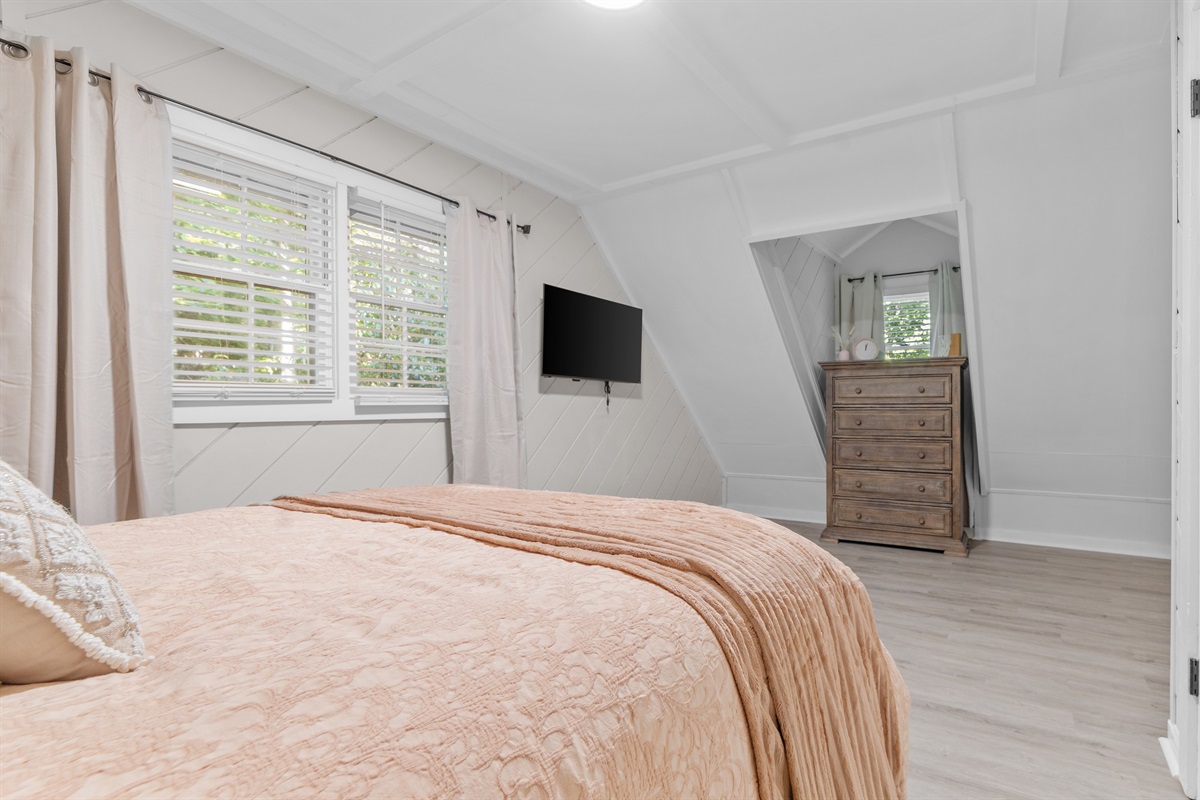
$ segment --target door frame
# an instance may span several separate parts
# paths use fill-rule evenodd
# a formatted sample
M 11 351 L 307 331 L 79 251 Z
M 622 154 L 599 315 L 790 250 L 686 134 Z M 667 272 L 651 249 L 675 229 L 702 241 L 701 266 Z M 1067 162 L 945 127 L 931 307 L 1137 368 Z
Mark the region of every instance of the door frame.
M 1200 763 L 1200 731 L 1197 698 L 1190 694 L 1190 660 L 1200 657 L 1200 117 L 1191 118 L 1190 79 L 1200 77 L 1200 0 L 1178 0 L 1173 4 L 1172 19 L 1176 47 L 1172 48 L 1172 125 L 1177 134 L 1172 137 L 1173 179 L 1172 382 L 1172 557 L 1171 590 L 1170 707 L 1166 736 L 1160 740 L 1168 764 L 1188 797 L 1197 798 L 1197 768 Z

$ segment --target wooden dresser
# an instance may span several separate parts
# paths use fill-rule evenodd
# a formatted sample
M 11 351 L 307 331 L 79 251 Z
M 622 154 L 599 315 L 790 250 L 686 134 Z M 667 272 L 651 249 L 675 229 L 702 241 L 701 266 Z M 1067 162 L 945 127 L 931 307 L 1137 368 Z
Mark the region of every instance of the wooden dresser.
M 851 540 L 939 550 L 948 555 L 967 556 L 969 536 L 962 436 L 962 382 L 966 361 L 962 356 L 914 360 L 822 363 L 826 378 L 827 446 L 827 526 L 820 537 L 827 541 Z

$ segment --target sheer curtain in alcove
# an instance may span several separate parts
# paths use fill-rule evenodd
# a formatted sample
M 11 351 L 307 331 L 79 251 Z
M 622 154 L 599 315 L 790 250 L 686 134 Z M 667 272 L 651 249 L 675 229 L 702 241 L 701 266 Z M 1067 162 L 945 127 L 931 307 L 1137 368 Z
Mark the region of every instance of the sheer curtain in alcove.
M 957 265 L 941 261 L 929 276 L 930 341 L 935 346 L 941 336 L 948 336 L 956 333 L 961 335 L 961 355 L 967 355 L 965 317 L 961 276 L 957 269 Z
M 935 348 L 940 337 L 960 334 L 960 354 L 967 357 L 968 351 L 962 281 L 958 266 L 949 262 L 940 262 L 929 277 L 931 343 Z M 964 374 L 962 398 L 963 414 L 962 423 L 966 485 L 970 495 L 970 506 L 973 515 L 978 506 L 979 489 L 978 453 L 970 372 L 969 368 Z
M 169 121 L 161 101 L 145 102 L 131 76 L 114 67 L 111 82 L 90 75 L 87 54 L 78 49 L 62 54 L 72 66 L 58 65 L 51 41 L 34 37 L 23 47 L 5 45 L 0 60 L 0 456 L 69 509 L 84 524 L 166 514 L 173 509 L 171 373 Z
M 875 341 L 880 353 L 884 353 L 884 322 L 882 278 L 879 273 L 870 273 L 859 279 L 844 275 L 837 280 L 834 310 L 835 316 L 834 322 L 842 339 L 849 344 L 853 339 L 870 338 Z
M 459 207 L 447 207 L 447 240 L 450 301 L 448 324 L 448 378 L 450 429 L 454 482 L 524 488 L 525 478 L 522 423 L 519 400 L 519 359 L 515 297 L 515 281 L 509 227 L 503 218 L 496 220 L 480 215 L 468 198 L 456 198 Z

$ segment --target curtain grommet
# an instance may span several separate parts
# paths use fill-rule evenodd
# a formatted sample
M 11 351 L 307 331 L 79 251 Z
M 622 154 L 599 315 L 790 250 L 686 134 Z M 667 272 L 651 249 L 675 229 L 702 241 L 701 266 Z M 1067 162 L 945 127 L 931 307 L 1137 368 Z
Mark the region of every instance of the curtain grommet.
M 154 98 L 147 89 L 140 85 L 136 86 L 136 92 L 143 102 L 147 104 L 153 104 Z
M 89 72 L 88 77 L 88 83 L 93 86 L 98 86 L 101 80 L 94 74 Z
M 55 69 L 58 74 L 63 75 L 69 74 L 73 68 L 73 64 L 69 61 L 61 59 L 56 59 L 55 64 Z
M 0 50 L 6 55 L 17 60 L 26 60 L 30 58 L 30 51 L 25 45 L 15 42 L 4 41 Z

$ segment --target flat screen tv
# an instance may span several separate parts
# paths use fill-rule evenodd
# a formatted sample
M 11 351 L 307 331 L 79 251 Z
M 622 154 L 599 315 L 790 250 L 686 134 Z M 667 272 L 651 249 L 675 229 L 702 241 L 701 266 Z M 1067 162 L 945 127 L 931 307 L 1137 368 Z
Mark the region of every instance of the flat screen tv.
M 642 325 L 642 309 L 545 284 L 544 289 L 542 344 L 542 375 L 640 384 Z

